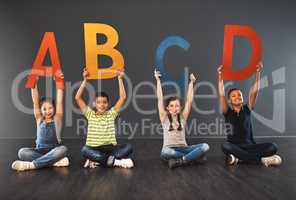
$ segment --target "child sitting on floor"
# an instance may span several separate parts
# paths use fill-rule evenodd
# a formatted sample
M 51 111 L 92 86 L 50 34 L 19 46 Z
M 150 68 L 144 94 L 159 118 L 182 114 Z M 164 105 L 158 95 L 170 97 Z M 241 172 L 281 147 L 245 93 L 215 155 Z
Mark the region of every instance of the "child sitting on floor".
M 20 160 L 14 161 L 12 164 L 12 169 L 19 171 L 38 169 L 46 167 L 64 167 L 69 165 L 69 160 L 66 156 L 67 150 L 66 146 L 61 144 L 61 133 L 63 113 L 63 90 L 58 88 L 57 87 L 56 104 L 52 98 L 43 98 L 39 99 L 39 94 L 37 84 L 31 89 L 33 104 L 33 109 L 37 127 L 37 131 L 36 148 L 21 148 L 18 152 L 18 156 Z M 64 77 L 61 71 L 56 74 L 58 74 L 59 78 L 63 79 Z
M 252 114 L 256 101 L 259 89 L 260 81 L 260 72 L 262 68 L 262 63 L 257 65 L 255 81 L 252 86 L 250 90 L 249 96 L 248 103 L 244 104 L 242 92 L 238 88 L 234 88 L 230 89 L 227 96 L 228 98 L 225 97 L 224 87 L 224 83 L 222 77 L 222 65 L 218 69 L 218 84 L 220 103 L 221 108 L 226 122 L 232 125 L 232 133 L 228 132 L 227 140 L 228 142 L 222 145 L 222 150 L 226 156 L 226 163 L 230 165 L 236 165 L 239 161 L 261 163 L 268 167 L 274 165 L 280 165 L 282 161 L 280 156 L 276 155 L 277 149 L 277 145 L 273 143 L 256 143 L 253 138 L 252 122 L 251 118 Z
M 95 168 L 98 164 L 105 167 L 115 167 L 132 168 L 134 165 L 132 158 L 133 149 L 131 144 L 117 144 L 115 133 L 115 120 L 118 114 L 126 99 L 126 95 L 124 86 L 123 81 L 124 71 L 117 71 L 118 76 L 119 90 L 119 98 L 115 105 L 109 109 L 109 99 L 108 95 L 104 92 L 98 92 L 95 97 L 93 104 L 96 110 L 94 110 L 87 106 L 81 97 L 87 83 L 87 79 L 89 75 L 88 71 L 85 68 L 83 74 L 84 79 L 75 97 L 76 102 L 82 111 L 83 115 L 87 118 L 88 122 L 87 136 L 86 143 L 83 147 L 81 151 L 83 156 L 87 159 L 83 167 Z

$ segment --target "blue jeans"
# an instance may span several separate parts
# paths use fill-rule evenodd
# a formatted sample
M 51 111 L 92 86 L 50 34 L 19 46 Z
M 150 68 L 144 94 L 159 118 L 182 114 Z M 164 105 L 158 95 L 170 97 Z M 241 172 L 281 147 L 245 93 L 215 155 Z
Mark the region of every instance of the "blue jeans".
M 161 152 L 161 158 L 166 161 L 170 159 L 180 158 L 184 157 L 184 160 L 187 162 L 191 162 L 198 159 L 203 157 L 209 150 L 209 145 L 205 143 L 201 143 L 203 144 L 198 144 L 182 147 L 164 147 Z
M 109 156 L 114 156 L 115 159 L 130 158 L 134 157 L 133 156 L 133 149 L 131 144 L 121 144 L 115 145 L 109 144 L 111 145 L 104 145 L 96 147 L 91 147 L 86 145 L 82 147 L 81 152 L 84 157 L 93 161 L 100 163 L 102 166 L 107 167 L 107 160 Z
M 40 168 L 49 167 L 53 165 L 53 164 L 66 156 L 67 151 L 67 147 L 62 145 L 52 148 L 21 148 L 18 152 L 18 156 L 20 160 L 33 162 L 33 163 L 37 169 Z
M 222 150 L 226 156 L 227 155 L 232 154 L 240 160 L 242 161 L 249 162 L 261 163 L 261 158 L 264 157 L 272 156 L 272 155 L 276 154 L 277 150 L 278 149 L 276 144 L 272 143 L 268 143 L 248 144 L 237 144 L 229 143 L 229 142 L 222 145 Z

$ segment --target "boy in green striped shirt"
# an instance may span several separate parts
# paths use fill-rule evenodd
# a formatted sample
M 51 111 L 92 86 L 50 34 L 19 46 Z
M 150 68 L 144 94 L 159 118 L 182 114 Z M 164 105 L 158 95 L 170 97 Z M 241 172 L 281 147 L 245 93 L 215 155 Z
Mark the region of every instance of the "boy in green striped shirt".
M 83 114 L 88 121 L 87 136 L 86 143 L 83 147 L 81 151 L 84 157 L 87 159 L 84 166 L 85 167 L 95 168 L 98 164 L 107 167 L 118 167 L 131 168 L 134 166 L 131 156 L 133 150 L 131 144 L 117 144 L 115 133 L 115 120 L 120 110 L 124 103 L 126 98 L 126 94 L 123 82 L 124 71 L 117 71 L 119 87 L 119 98 L 115 105 L 109 109 L 109 99 L 108 95 L 104 92 L 98 92 L 93 103 L 94 110 L 87 106 L 81 96 L 87 84 L 87 79 L 89 75 L 88 71 L 84 68 L 83 75 L 84 79 L 79 89 L 76 94 L 75 99 Z

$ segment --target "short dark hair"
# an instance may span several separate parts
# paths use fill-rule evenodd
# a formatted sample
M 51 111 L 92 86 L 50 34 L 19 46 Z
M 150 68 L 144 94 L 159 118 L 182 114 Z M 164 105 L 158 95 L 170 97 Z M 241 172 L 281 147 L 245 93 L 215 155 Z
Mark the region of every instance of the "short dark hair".
M 109 97 L 107 93 L 105 92 L 96 92 L 95 97 L 95 98 L 99 97 L 103 97 L 107 98 L 108 103 L 109 101 Z
M 239 90 L 240 92 L 240 89 L 238 88 L 231 88 L 229 89 L 227 95 L 229 99 L 230 97 L 231 92 L 236 91 L 234 90 Z

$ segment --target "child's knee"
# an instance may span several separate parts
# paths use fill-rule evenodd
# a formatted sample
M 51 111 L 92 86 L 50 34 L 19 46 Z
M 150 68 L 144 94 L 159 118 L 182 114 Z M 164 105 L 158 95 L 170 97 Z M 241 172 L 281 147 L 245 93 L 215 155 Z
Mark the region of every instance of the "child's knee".
M 202 146 L 202 151 L 204 152 L 208 152 L 210 150 L 210 146 L 206 143 L 203 143 Z
M 81 154 L 84 156 L 88 154 L 88 152 L 89 148 L 87 146 L 83 146 L 81 149 Z
M 21 160 L 26 160 L 27 156 L 28 148 L 22 148 L 18 150 L 18 158 Z
M 230 144 L 226 143 L 224 144 L 222 144 L 221 147 L 222 151 L 226 154 L 229 154 L 227 153 L 231 152 L 232 147 L 231 146 Z
M 168 157 L 161 152 L 160 157 L 161 160 L 165 162 L 169 161 L 168 160 Z
M 167 161 L 168 159 L 167 153 L 166 155 L 163 151 L 161 151 L 160 156 L 161 160 L 163 161 Z
M 68 152 L 68 148 L 66 146 L 62 145 L 62 146 L 57 147 L 60 154 L 64 156 L 66 156 L 67 152 Z
M 62 145 L 62 146 L 55 147 L 55 148 L 51 150 L 52 154 L 53 157 L 58 158 L 62 158 L 66 156 L 67 152 L 67 147 Z
M 169 159 L 168 158 L 175 155 L 175 151 L 173 149 L 169 148 L 163 148 L 161 152 L 161 158 L 165 159 Z
M 278 151 L 278 147 L 277 144 L 273 143 L 270 143 L 270 148 L 269 146 L 270 151 L 274 153 L 274 154 Z
M 129 143 L 128 142 L 125 146 L 126 151 L 130 153 L 134 152 L 133 151 L 133 148 L 131 144 Z

